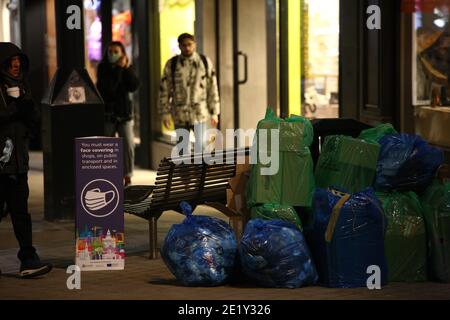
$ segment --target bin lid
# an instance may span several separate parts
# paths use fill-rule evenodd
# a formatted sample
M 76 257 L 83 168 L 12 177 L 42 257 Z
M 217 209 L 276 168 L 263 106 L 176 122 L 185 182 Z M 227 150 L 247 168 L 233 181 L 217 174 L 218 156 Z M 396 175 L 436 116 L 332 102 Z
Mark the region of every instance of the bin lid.
M 85 69 L 74 69 L 69 71 L 61 69 L 58 69 L 54 77 L 51 82 L 47 91 L 43 98 L 42 103 L 51 106 L 58 106 L 76 104 L 102 104 L 104 103 L 100 95 Z

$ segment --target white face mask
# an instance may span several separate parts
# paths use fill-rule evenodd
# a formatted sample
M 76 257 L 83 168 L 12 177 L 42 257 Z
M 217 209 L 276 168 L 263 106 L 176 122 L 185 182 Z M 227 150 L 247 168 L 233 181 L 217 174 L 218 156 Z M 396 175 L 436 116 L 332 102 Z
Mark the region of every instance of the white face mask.
M 85 196 L 85 202 L 88 209 L 92 211 L 97 211 L 103 209 L 113 201 L 115 197 L 115 191 L 101 192 L 99 188 L 88 191 Z M 106 200 L 108 194 L 112 194 L 112 198 L 108 201 Z
M 20 96 L 20 88 L 18 87 L 11 87 L 6 90 L 9 97 L 10 96 L 14 98 L 19 98 Z

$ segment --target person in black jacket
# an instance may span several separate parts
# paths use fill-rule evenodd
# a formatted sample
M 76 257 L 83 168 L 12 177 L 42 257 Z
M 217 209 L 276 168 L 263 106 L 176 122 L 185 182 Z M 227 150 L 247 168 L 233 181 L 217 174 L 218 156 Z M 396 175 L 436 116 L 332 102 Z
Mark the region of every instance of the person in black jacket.
M 0 204 L 5 204 L 10 215 L 16 237 L 20 247 L 18 257 L 21 262 L 20 275 L 24 278 L 30 278 L 45 274 L 51 270 L 52 266 L 41 262 L 32 243 L 32 226 L 31 217 L 28 211 L 28 200 L 29 192 L 28 181 L 29 159 L 28 144 L 32 127 L 37 124 L 39 114 L 26 81 L 29 65 L 28 58 L 18 47 L 11 43 L 0 42 Z
M 98 77 L 97 87 L 105 103 L 105 133 L 109 136 L 115 136 L 117 134 L 124 139 L 124 180 L 125 186 L 131 184 L 131 178 L 133 174 L 135 153 L 134 146 L 134 134 L 133 130 L 134 122 L 133 120 L 134 114 L 133 106 L 129 94 L 137 90 L 139 85 L 139 81 L 127 56 L 124 45 L 120 42 L 115 41 L 109 44 L 103 59 L 98 68 L 97 79 Z

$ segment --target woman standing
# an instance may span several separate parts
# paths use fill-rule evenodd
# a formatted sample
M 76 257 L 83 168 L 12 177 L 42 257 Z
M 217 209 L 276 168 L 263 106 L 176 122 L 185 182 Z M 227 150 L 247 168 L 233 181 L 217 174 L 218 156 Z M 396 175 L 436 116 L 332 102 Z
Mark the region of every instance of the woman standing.
M 98 78 L 97 87 L 105 103 L 105 134 L 113 137 L 117 134 L 124 139 L 124 183 L 127 187 L 131 182 L 131 178 L 133 174 L 135 153 L 134 146 L 134 134 L 133 130 L 134 122 L 133 120 L 134 114 L 133 106 L 129 94 L 137 90 L 139 85 L 139 81 L 134 71 L 126 54 L 124 45 L 120 42 L 111 42 L 108 47 L 102 60 L 98 67 Z

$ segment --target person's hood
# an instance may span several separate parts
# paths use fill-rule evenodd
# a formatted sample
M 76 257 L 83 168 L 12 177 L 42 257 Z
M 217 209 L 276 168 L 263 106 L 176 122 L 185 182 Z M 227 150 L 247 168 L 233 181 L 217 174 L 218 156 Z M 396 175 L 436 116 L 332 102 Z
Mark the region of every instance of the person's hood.
M 11 58 L 15 56 L 20 56 L 22 65 L 22 72 L 27 75 L 29 68 L 29 61 L 28 56 L 24 54 L 22 50 L 14 44 L 9 42 L 0 42 L 0 65 L 1 67 L 5 63 Z

